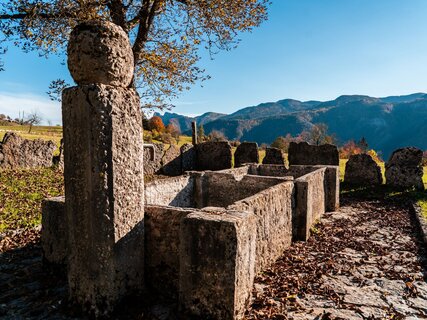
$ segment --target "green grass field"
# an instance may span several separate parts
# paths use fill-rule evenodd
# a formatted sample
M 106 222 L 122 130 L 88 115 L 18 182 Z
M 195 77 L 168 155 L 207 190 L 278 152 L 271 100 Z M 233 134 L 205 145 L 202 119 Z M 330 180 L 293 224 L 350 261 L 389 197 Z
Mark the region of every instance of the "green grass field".
M 33 126 L 31 133 L 28 133 L 29 129 L 29 126 L 13 125 L 15 126 L 0 126 L 0 141 L 2 140 L 6 132 L 11 131 L 17 133 L 24 138 L 32 140 L 34 139 L 51 140 L 55 142 L 59 147 L 62 136 L 62 127 L 58 126 Z

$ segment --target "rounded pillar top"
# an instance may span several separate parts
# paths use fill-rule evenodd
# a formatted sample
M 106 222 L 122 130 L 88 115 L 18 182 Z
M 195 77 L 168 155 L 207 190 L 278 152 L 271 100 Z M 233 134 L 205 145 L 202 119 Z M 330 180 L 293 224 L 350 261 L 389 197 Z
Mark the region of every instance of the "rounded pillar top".
M 134 60 L 132 48 L 128 37 L 122 28 L 110 22 L 102 21 L 88 21 L 77 25 L 71 33 L 68 45 L 68 67 L 75 82 L 79 85 L 95 84 L 93 83 L 123 87 L 127 87 L 131 84 L 134 73 Z

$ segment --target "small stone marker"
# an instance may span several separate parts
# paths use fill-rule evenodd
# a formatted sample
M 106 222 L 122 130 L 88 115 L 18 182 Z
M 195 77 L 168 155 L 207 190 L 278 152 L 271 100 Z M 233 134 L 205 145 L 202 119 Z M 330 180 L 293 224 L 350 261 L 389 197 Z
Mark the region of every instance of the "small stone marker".
M 357 155 L 352 155 L 346 164 L 345 171 L 345 176 L 344 181 L 349 184 L 357 186 L 362 186 L 381 185 L 383 181 L 380 167 L 378 165 L 372 158 L 369 154 L 359 154 Z
M 414 187 L 420 190 L 424 190 L 423 177 L 422 157 L 423 153 L 420 149 L 413 147 L 408 147 L 399 149 L 393 152 L 389 160 L 386 164 L 386 184 L 398 188 L 409 188 Z
M 235 167 L 239 167 L 247 163 L 259 163 L 259 158 L 258 147 L 257 143 L 247 142 L 242 142 L 237 148 L 234 155 L 235 161 Z
M 232 167 L 232 149 L 230 143 L 225 141 L 219 142 L 208 142 L 200 143 L 196 145 L 196 160 L 198 170 L 219 170 L 228 169 Z
M 71 33 L 68 49 L 68 65 L 71 73 L 78 86 L 64 90 L 62 107 L 64 127 L 65 167 L 64 171 L 65 181 L 66 208 L 69 230 L 69 245 L 68 278 L 70 299 L 99 316 L 109 313 L 116 302 L 127 294 L 141 290 L 143 285 L 143 249 L 144 245 L 143 220 L 144 216 L 143 197 L 144 192 L 142 122 L 138 93 L 129 87 L 133 77 L 133 56 L 130 42 L 126 34 L 120 27 L 108 22 L 86 22 L 77 26 Z
M 289 146 L 288 157 L 289 165 L 328 165 L 339 166 L 339 153 L 337 147 L 334 145 L 328 144 L 316 146 L 314 145 L 310 145 L 306 142 L 294 143 L 296 142 L 291 142 Z
M 271 164 L 284 165 L 285 161 L 283 154 L 281 150 L 277 148 L 267 148 L 266 150 L 266 154 L 262 162 L 264 164 Z

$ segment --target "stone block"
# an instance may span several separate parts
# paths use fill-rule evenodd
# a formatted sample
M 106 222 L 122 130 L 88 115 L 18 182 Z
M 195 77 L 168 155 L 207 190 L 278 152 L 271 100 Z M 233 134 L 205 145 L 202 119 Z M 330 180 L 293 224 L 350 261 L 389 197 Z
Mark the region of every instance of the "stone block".
M 53 165 L 53 154 L 57 147 L 53 141 L 45 141 L 40 139 L 32 140 L 25 139 L 13 132 L 7 132 L 4 136 L 2 141 L 0 144 L 0 168 L 14 169 L 15 168 L 26 168 L 49 167 Z
M 240 167 L 244 164 L 249 163 L 259 163 L 259 156 L 258 147 L 257 143 L 249 142 L 242 142 L 237 148 L 234 155 L 234 166 L 236 167 Z
M 202 171 L 206 170 L 210 170 L 214 171 L 227 169 L 232 167 L 232 150 L 231 145 L 227 142 L 205 142 L 196 145 L 197 161 L 197 169 Z
M 162 144 L 152 144 L 152 147 L 145 147 L 144 145 L 144 153 L 143 157 L 144 161 L 143 165 L 144 167 L 144 174 L 151 175 L 158 173 L 161 170 L 162 166 L 162 160 L 164 152 L 164 145 Z
M 128 294 L 141 290 L 143 286 L 143 243 L 144 239 L 143 228 L 144 209 L 142 196 L 144 192 L 143 167 L 142 120 L 138 95 L 135 90 L 96 84 L 64 89 L 62 102 L 63 107 L 65 166 L 64 170 L 66 203 L 69 231 L 69 251 L 68 280 L 71 299 L 100 316 L 111 311 L 116 302 Z
M 197 192 L 202 195 L 198 199 L 197 208 L 208 207 L 226 207 L 237 201 L 244 199 L 270 187 L 286 181 L 286 178 L 276 177 L 266 177 L 250 175 L 246 175 L 241 177 L 236 177 L 230 173 L 210 172 L 206 172 L 198 177 L 199 182 L 196 182 Z
M 324 179 L 326 168 L 322 168 L 301 177 L 295 180 L 295 208 L 293 216 L 293 240 L 307 241 L 310 236 L 310 229 L 325 211 L 325 198 Z
M 337 147 L 333 145 L 329 144 L 322 145 L 318 146 L 310 145 L 306 142 L 294 143 L 296 142 L 291 142 L 289 147 L 288 156 L 289 165 L 326 165 L 339 166 L 339 155 Z
M 352 155 L 349 159 L 346 164 L 344 181 L 350 185 L 361 186 L 365 186 L 382 185 L 382 176 L 381 169 L 378 164 L 374 161 L 370 155 L 366 154 L 360 154 L 356 155 Z
M 68 256 L 68 224 L 65 208 L 65 197 L 55 197 L 53 198 L 48 198 L 42 202 L 42 221 L 41 240 L 44 260 L 49 263 L 66 265 Z
M 171 176 L 177 176 L 182 174 L 181 152 L 179 147 L 175 145 L 170 145 L 170 146 L 165 152 L 162 159 L 162 172 L 164 175 Z
M 180 208 L 150 205 L 145 205 L 145 274 L 147 289 L 151 294 L 156 294 L 162 298 L 178 300 L 179 284 L 180 256 L 179 252 L 180 244 L 180 226 L 181 220 L 193 211 L 193 209 L 184 209 Z
M 196 189 L 194 178 L 192 175 L 186 175 L 182 176 L 155 180 L 149 183 L 145 187 L 145 204 L 168 206 L 194 208 L 195 206 L 194 194 Z
M 262 162 L 264 164 L 270 164 L 283 165 L 285 164 L 285 160 L 283 154 L 281 150 L 277 148 L 267 148 L 266 150 L 266 154 Z
M 191 144 L 185 144 L 183 145 L 182 145 L 180 150 L 181 154 L 181 164 L 182 172 L 196 170 L 196 148 Z
M 249 212 L 253 213 L 256 217 L 256 231 L 257 235 L 256 246 L 256 256 L 255 273 L 258 274 L 263 270 L 272 264 L 282 255 L 284 250 L 290 246 L 292 241 L 292 224 L 293 202 L 293 193 L 294 185 L 292 181 L 287 181 L 271 187 L 256 194 L 235 203 L 227 208 L 229 210 L 235 210 Z
M 179 298 L 181 309 L 189 315 L 199 319 L 216 319 L 220 320 L 237 319 L 242 319 L 247 306 L 250 301 L 254 278 L 256 238 L 256 224 L 255 217 L 251 214 L 246 213 L 218 211 L 205 212 L 195 212 L 188 215 L 182 220 L 181 227 Z
M 423 179 L 422 152 L 420 149 L 412 147 L 398 149 L 393 152 L 388 162 L 386 163 L 385 168 L 386 184 L 393 187 L 405 189 L 414 187 L 420 190 L 424 190 L 424 186 Z

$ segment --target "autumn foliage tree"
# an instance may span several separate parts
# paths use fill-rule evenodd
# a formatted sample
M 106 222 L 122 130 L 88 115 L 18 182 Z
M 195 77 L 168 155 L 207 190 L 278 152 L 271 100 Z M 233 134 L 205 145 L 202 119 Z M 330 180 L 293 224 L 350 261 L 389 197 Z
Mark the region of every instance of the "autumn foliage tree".
M 161 133 L 165 131 L 165 126 L 162 120 L 159 116 L 154 116 L 149 120 L 148 124 L 148 128 L 152 131 L 156 131 L 157 133 Z
M 177 140 L 178 140 L 181 133 L 180 129 L 179 128 L 176 124 L 172 123 L 170 123 L 166 126 L 165 131 L 165 132 L 171 134 L 171 136 Z
M 267 7 L 270 0 L 111 0 L 9 0 L 0 2 L 0 54 L 4 53 L 6 44 L 14 44 L 26 52 L 35 51 L 42 56 L 63 52 L 66 46 L 69 33 L 75 25 L 84 20 L 108 20 L 122 27 L 132 42 L 135 65 L 135 85 L 139 90 L 144 104 L 151 106 L 164 106 L 167 99 L 175 96 L 196 82 L 208 78 L 199 64 L 201 50 L 208 50 L 211 55 L 221 50 L 229 50 L 238 44 L 238 33 L 249 31 L 258 26 L 267 18 Z M 66 85 L 63 81 L 57 79 L 49 89 L 53 93 L 58 93 L 57 86 L 62 87 Z M 0 69 L 4 66 L 0 60 Z

